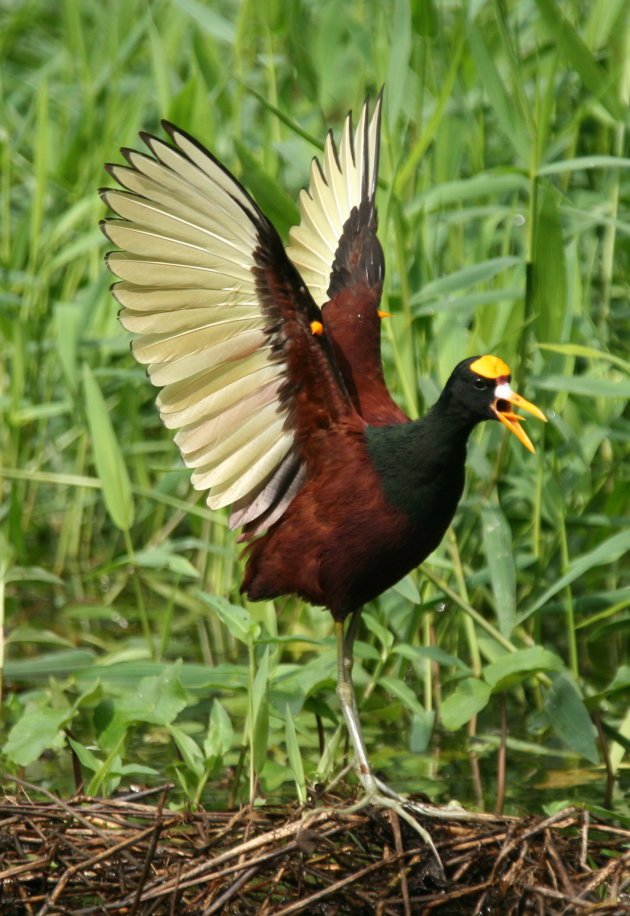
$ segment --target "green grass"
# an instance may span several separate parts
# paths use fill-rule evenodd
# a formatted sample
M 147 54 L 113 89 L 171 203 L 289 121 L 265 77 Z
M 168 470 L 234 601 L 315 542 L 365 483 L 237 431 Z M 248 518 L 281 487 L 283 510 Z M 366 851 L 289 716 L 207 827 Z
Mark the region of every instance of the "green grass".
M 379 211 L 387 262 L 385 354 L 389 387 L 414 416 L 430 405 L 455 363 L 471 353 L 498 352 L 513 368 L 517 389 L 548 412 L 549 424 L 528 423 L 535 457 L 489 423 L 470 442 L 467 489 L 451 533 L 424 567 L 367 609 L 354 668 L 373 760 L 402 788 L 494 804 L 494 768 L 504 700 L 508 727 L 508 803 L 527 808 L 568 799 L 610 800 L 626 815 L 630 729 L 628 522 L 630 259 L 628 106 L 630 91 L 630 14 L 625 0 L 452 3 L 362 2 L 203 3 L 198 0 L 159 3 L 33 2 L 5 3 L 1 15 L 0 252 L 0 606 L 5 620 L 2 768 L 59 791 L 71 791 L 70 752 L 77 756 L 88 791 L 103 793 L 136 781 L 178 780 L 182 797 L 217 805 L 280 789 L 303 797 L 304 781 L 338 772 L 343 752 L 334 696 L 334 651 L 329 614 L 291 599 L 245 606 L 238 594 L 241 564 L 223 512 L 210 513 L 194 492 L 152 404 L 155 393 L 133 361 L 110 294 L 98 222 L 105 214 L 95 190 L 108 181 L 102 165 L 165 116 L 194 134 L 242 178 L 283 234 L 296 218 L 295 200 L 329 126 L 339 132 L 344 114 L 386 83 Z M 471 747 L 481 762 L 482 782 L 473 793 L 468 758 Z M 617 782 L 608 794 L 603 753 Z M 321 761 L 317 723 L 328 741 Z M 235 774 L 227 791 L 222 781 L 229 765 Z

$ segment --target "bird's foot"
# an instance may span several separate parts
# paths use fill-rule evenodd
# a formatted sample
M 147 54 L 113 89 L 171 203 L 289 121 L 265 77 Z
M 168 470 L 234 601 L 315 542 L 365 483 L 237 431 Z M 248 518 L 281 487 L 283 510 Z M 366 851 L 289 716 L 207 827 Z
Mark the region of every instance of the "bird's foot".
M 334 807 L 316 808 L 302 814 L 304 824 L 318 815 L 321 816 L 327 813 L 333 814 L 337 817 L 351 817 L 368 807 L 388 808 L 405 821 L 416 831 L 432 852 L 438 867 L 441 877 L 445 877 L 444 869 L 441 859 L 430 834 L 419 822 L 413 814 L 424 815 L 425 811 L 431 815 L 436 809 L 429 805 L 416 804 L 397 792 L 375 776 L 372 772 L 356 767 L 356 771 L 364 791 L 362 796 L 356 803 L 340 808 Z M 448 814 L 444 813 L 438 816 L 447 818 Z M 456 806 L 455 810 L 464 811 L 460 807 Z
M 407 809 L 410 805 L 408 801 L 385 785 L 388 795 L 381 791 L 375 782 L 374 788 L 367 792 L 354 804 L 342 807 L 333 807 L 329 806 L 311 809 L 302 813 L 302 824 L 304 829 L 308 831 L 309 823 L 315 820 L 319 821 L 330 816 L 337 818 L 349 818 L 368 807 L 377 807 L 386 808 L 392 811 L 411 826 L 416 831 L 432 852 L 441 878 L 445 880 L 445 872 L 443 864 L 430 834 Z
M 444 806 L 439 806 L 410 799 L 393 789 L 374 775 L 370 773 L 371 781 L 363 786 L 368 794 L 372 789 L 372 782 L 382 795 L 394 800 L 408 809 L 424 816 L 444 820 L 464 820 L 469 818 L 470 814 L 457 801 L 450 801 Z
M 423 814 L 421 810 L 415 811 L 412 803 L 370 774 L 371 780 L 361 780 L 365 789 L 365 793 L 359 801 L 344 809 L 344 814 L 351 815 L 369 806 L 386 808 L 392 811 L 411 826 L 419 835 L 429 848 L 433 854 L 439 869 L 441 876 L 445 878 L 444 866 L 430 834 L 418 821 L 414 813 Z
M 442 820 L 480 822 L 495 822 L 501 819 L 498 815 L 482 812 L 469 811 L 454 799 L 442 806 L 409 798 L 393 789 L 371 773 L 366 777 L 360 777 L 367 795 L 371 792 L 375 786 L 380 793 L 394 800 L 411 812 L 427 818 Z

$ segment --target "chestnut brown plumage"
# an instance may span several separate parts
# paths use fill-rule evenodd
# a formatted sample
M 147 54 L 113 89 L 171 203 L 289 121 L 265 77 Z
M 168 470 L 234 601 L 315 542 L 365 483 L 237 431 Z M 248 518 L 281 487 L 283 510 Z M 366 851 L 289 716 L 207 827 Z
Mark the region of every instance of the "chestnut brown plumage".
M 456 367 L 436 403 L 422 419 L 410 422 L 391 397 L 384 382 L 380 350 L 380 303 L 384 271 L 383 253 L 377 237 L 376 196 L 382 94 L 370 121 L 365 103 L 356 131 L 347 117 L 339 149 L 329 133 L 321 166 L 314 159 L 309 190 L 301 193 L 301 225 L 293 229 L 288 249 L 249 194 L 216 159 L 183 130 L 163 121 L 170 143 L 142 133 L 150 155 L 123 149 L 128 166 L 106 166 L 123 190 L 104 189 L 103 200 L 122 218 L 103 221 L 103 232 L 120 250 L 108 254 L 108 267 L 122 280 L 113 286 L 123 326 L 139 335 L 132 344 L 137 359 L 147 364 L 152 382 L 162 388 L 157 403 L 166 426 L 179 430 L 175 438 L 197 488 L 207 490 L 210 507 L 231 506 L 230 526 L 241 528 L 248 558 L 242 589 L 252 600 L 295 594 L 330 609 L 335 621 L 338 650 L 338 694 L 355 751 L 357 772 L 369 798 L 382 800 L 387 791 L 371 773 L 361 733 L 351 680 L 352 646 L 361 607 L 414 568 L 437 546 L 453 516 L 462 491 L 467 437 L 478 422 L 498 418 L 534 451 L 509 404 L 517 404 L 544 420 L 540 410 L 511 391 L 509 367 L 495 356 L 469 357 Z M 344 637 L 344 619 L 353 618 Z

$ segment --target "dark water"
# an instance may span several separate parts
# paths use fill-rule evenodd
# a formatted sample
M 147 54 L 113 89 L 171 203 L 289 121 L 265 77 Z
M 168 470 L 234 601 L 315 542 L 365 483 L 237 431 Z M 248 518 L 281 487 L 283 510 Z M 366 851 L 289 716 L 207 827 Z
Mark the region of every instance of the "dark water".
M 378 730 L 367 725 L 366 736 L 371 763 L 378 775 L 394 789 L 404 794 L 425 796 L 434 803 L 445 804 L 454 800 L 471 809 L 494 811 L 497 799 L 498 737 L 492 733 L 471 739 L 465 732 L 434 734 L 427 752 L 419 753 L 408 750 L 409 732 L 408 728 Z M 518 815 L 547 813 L 566 804 L 601 806 L 604 802 L 606 791 L 606 774 L 603 766 L 595 766 L 558 747 L 530 742 L 521 747 L 515 738 L 516 746 L 508 747 L 506 756 L 504 813 Z M 187 793 L 178 782 L 176 771 L 178 767 L 185 775 L 191 796 L 197 782 L 176 756 L 167 732 L 160 734 L 137 731 L 131 739 L 124 756 L 126 765 L 132 761 L 155 770 L 155 774 L 128 773 L 114 792 L 127 795 L 134 786 L 141 789 L 170 782 L 175 784 L 170 796 L 171 804 L 187 804 Z M 234 788 L 239 759 L 235 749 L 209 778 L 201 795 L 201 803 L 209 809 L 220 810 L 228 806 L 231 796 L 243 802 L 248 800 L 248 762 L 245 754 L 239 787 Z M 263 772 L 261 793 L 269 802 L 288 804 L 296 801 L 296 791 L 284 753 L 284 734 L 271 732 L 268 759 Z M 67 797 L 75 792 L 71 757 L 67 750 L 46 754 L 28 769 L 28 780 Z M 312 730 L 299 734 L 307 785 L 315 783 L 319 755 L 315 722 Z M 619 772 L 613 797 L 614 806 L 621 815 L 630 816 L 630 771 L 622 768 Z M 349 785 L 357 783 L 351 772 L 345 779 Z M 340 769 L 343 751 L 340 747 L 337 757 Z M 92 774 L 86 771 L 84 775 L 87 784 Z M 330 737 L 333 729 L 326 729 L 326 738 Z M 104 786 L 99 794 L 107 794 Z

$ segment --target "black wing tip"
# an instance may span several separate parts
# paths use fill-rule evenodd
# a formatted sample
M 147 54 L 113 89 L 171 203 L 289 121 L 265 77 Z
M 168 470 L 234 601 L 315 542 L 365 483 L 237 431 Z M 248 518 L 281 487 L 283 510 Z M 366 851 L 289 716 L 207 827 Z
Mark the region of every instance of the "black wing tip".
M 382 108 L 385 88 L 385 83 L 382 83 L 380 88 L 376 94 L 374 105 L 372 112 L 372 116 Z M 364 96 L 363 103 L 361 107 L 367 109 L 366 115 L 370 115 L 370 106 L 373 96 L 373 92 L 369 91 Z M 348 114 L 352 114 L 351 110 Z
M 158 143 L 163 145 L 165 141 L 161 139 L 154 134 L 148 131 L 144 130 L 140 130 L 138 135 L 144 144 L 154 153 L 153 144 Z M 140 155 L 144 155 L 144 154 L 140 152 Z
M 181 135 L 201 149 L 205 152 L 210 152 L 189 133 L 180 126 L 165 118 L 160 121 L 162 128 L 172 142 L 177 146 L 177 135 Z
M 376 94 L 373 111 L 372 113 L 376 112 L 382 106 L 384 97 L 385 87 L 385 83 L 382 83 L 379 90 Z M 369 112 L 369 106 L 372 99 L 373 95 L 369 90 L 364 97 L 363 107 L 368 106 L 368 114 Z
M 108 162 L 104 164 L 104 169 L 110 177 L 116 180 L 115 170 L 122 168 L 129 168 L 119 163 Z
M 333 130 L 329 129 L 327 132 L 327 139 L 330 143 L 335 162 L 337 168 L 341 173 L 341 165 L 339 157 L 339 153 L 335 139 Z M 352 135 L 352 122 L 350 125 L 351 149 L 353 154 L 352 146 L 353 148 Z
M 178 134 L 202 153 L 208 157 L 217 164 L 225 168 L 222 164 L 210 151 L 203 143 L 184 129 L 177 125 L 167 119 L 161 119 L 161 125 L 165 132 L 169 137 L 173 144 L 185 155 L 181 149 L 177 139 Z
M 370 92 L 365 96 L 361 111 L 361 116 L 364 120 L 362 144 L 362 148 L 359 152 L 362 159 L 362 166 L 363 172 L 362 177 L 361 200 L 369 202 L 375 211 L 375 198 L 377 186 L 380 153 L 381 103 L 384 86 L 382 86 L 375 103 L 373 111 L 370 116 L 370 105 L 371 97 Z M 372 181 L 369 183 L 370 145 L 370 127 L 376 116 L 376 138 L 374 152 L 374 161 L 372 173 Z M 353 158 L 355 158 L 355 152 L 353 147 Z
M 115 217 L 108 217 L 99 220 L 98 227 L 107 240 L 112 244 L 116 244 L 111 238 L 108 231 L 108 225 L 112 222 L 124 222 L 124 221 Z M 109 257 L 115 252 L 111 251 L 107 251 L 104 256 L 105 263 L 109 266 Z
M 382 116 L 384 96 L 385 84 L 383 83 L 378 94 L 372 116 L 372 118 L 376 117 L 376 135 L 374 155 L 374 164 L 372 186 L 370 189 L 370 197 L 374 200 L 378 184 L 378 177 L 380 161 L 381 132 L 382 126 Z
M 130 221 L 121 217 L 117 215 L 112 216 L 108 216 L 99 220 L 99 228 L 107 235 L 105 229 L 110 223 L 123 224 L 130 225 Z
M 123 147 L 119 150 L 129 164 L 129 166 L 121 166 L 124 168 L 129 168 L 134 171 L 138 171 L 133 162 L 134 157 L 138 157 L 155 163 L 155 154 L 151 155 L 141 150 L 135 149 L 131 147 Z M 144 134 L 147 136 L 155 140 L 159 139 L 145 132 L 140 132 L 141 138 Z M 147 144 L 152 154 L 153 152 L 149 143 Z
M 376 98 L 372 117 L 377 116 L 377 129 L 380 138 L 380 134 L 382 119 L 382 114 L 384 102 L 384 98 L 385 84 L 383 84 Z
M 123 186 L 119 187 L 113 187 L 104 186 L 97 189 L 97 193 L 99 197 L 108 208 L 114 212 L 117 212 L 108 199 L 110 194 L 131 194 Z M 125 168 L 123 165 L 121 168 Z

